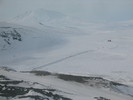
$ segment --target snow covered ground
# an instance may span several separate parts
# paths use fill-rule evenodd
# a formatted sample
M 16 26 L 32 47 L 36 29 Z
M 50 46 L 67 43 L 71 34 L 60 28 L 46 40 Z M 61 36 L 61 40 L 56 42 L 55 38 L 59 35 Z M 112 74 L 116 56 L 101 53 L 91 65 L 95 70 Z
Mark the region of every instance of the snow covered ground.
M 133 82 L 132 73 L 133 68 L 132 67 L 133 63 L 132 61 L 133 57 L 132 52 L 133 48 L 132 45 L 133 41 L 132 40 L 133 36 L 132 31 L 133 27 L 132 22 L 125 22 L 109 24 L 83 24 L 83 22 L 79 23 L 68 24 L 60 25 L 58 20 L 62 20 L 67 22 L 66 16 L 60 13 L 52 11 L 46 11 L 41 9 L 24 14 L 16 18 L 19 18 L 12 21 L 17 24 L 0 23 L 1 29 L 0 31 L 10 31 L 16 29 L 22 36 L 22 41 L 18 43 L 14 43 L 5 50 L 1 50 L 0 62 L 2 66 L 9 66 L 14 68 L 18 70 L 30 70 L 35 69 L 42 70 L 46 70 L 54 72 L 68 73 L 79 74 L 93 74 L 115 76 L 113 77 L 119 76 L 120 78 L 119 80 L 124 82 L 126 80 Z M 48 24 L 49 20 L 55 20 L 52 25 Z M 120 76 L 124 74 L 127 75 L 123 78 Z M 4 29 L 1 27 L 12 27 Z M 39 24 L 40 20 L 44 25 Z M 68 28 L 69 25 L 74 27 Z M 34 24 L 30 22 L 33 20 Z M 24 26 L 18 25 L 18 23 Z M 61 29 L 60 26 L 64 26 Z M 53 13 L 54 15 L 56 17 L 53 17 Z M 48 20 L 43 20 L 47 18 Z
M 102 24 L 94 23 L 86 23 L 81 21 L 77 21 L 61 13 L 56 12 L 52 11 L 42 10 L 37 10 L 35 11 L 29 11 L 7 22 L 0 22 L 0 66 L 7 66 L 16 70 L 21 71 L 42 70 L 57 73 L 71 74 L 75 75 L 94 76 L 99 76 L 106 79 L 131 86 L 133 86 L 133 60 L 132 62 L 133 56 L 132 52 L 133 50 L 132 43 L 133 45 L 133 22 L 129 21 L 116 23 L 106 23 Z M 42 78 L 28 74 L 17 72 L 9 73 L 11 72 L 4 72 L 0 70 L 3 76 L 4 75 L 15 80 L 22 80 L 34 82 L 38 82 L 42 84 L 47 85 L 65 92 L 76 95 L 77 96 L 68 95 L 74 100 L 83 100 L 94 99 L 101 100 L 93 97 L 104 97 L 110 100 L 132 100 L 132 98 L 109 90 L 99 89 L 85 86 L 85 85 L 63 81 L 52 76 L 45 77 L 43 81 Z M 21 42 L 19 40 L 21 36 Z M 94 95 L 95 92 L 98 95 Z M 122 86 L 118 88 L 123 88 Z

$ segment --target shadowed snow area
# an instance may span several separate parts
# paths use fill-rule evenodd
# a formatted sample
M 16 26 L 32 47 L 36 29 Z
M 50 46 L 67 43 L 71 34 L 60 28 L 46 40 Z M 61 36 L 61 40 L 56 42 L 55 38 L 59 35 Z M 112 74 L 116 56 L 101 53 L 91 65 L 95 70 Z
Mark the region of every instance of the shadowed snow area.
M 57 32 L 57 34 L 52 31 L 52 28 L 51 30 L 47 29 L 48 30 L 43 31 L 33 28 L 21 26 L 16 25 L 7 23 L 0 23 L 0 61 L 1 65 L 6 65 L 10 66 L 10 65 L 18 63 L 23 65 L 22 62 L 29 61 L 29 60 L 33 60 L 37 59 L 35 55 L 39 54 L 40 53 L 45 53 L 45 54 L 49 51 L 56 49 L 60 47 L 64 44 L 65 44 L 65 39 L 63 37 L 59 37 L 58 34 Z

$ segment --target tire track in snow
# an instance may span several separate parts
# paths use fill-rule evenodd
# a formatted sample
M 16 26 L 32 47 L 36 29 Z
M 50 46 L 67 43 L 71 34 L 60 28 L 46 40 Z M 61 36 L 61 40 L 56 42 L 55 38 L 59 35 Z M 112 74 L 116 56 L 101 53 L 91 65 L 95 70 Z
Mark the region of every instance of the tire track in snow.
M 92 50 L 88 50 L 86 51 L 80 52 L 66 57 L 56 60 L 52 62 L 46 64 L 32 69 L 33 70 L 39 69 L 45 67 L 56 64 L 71 58 L 81 55 L 88 53 L 90 51 L 94 51 Z

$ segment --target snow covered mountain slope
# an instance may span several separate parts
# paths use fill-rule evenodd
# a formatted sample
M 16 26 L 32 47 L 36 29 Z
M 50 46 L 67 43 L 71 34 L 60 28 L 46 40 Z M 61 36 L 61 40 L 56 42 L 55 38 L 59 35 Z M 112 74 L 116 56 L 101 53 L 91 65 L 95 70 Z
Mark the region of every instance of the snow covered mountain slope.
M 68 27 L 72 26 L 71 27 L 80 22 L 76 20 L 71 18 L 68 16 L 59 12 L 47 10 L 42 9 L 38 9 L 33 11 L 28 11 L 22 14 L 23 15 L 18 15 L 18 16 L 10 20 L 9 22 L 18 24 L 28 26 L 40 27 L 40 28 L 44 26 L 49 26 L 61 28 L 59 27 Z
M 22 41 L 22 37 L 21 36 L 15 28 L 7 27 L 0 27 L 0 39 L 1 37 L 0 41 L 1 45 L 1 49 L 5 49 L 7 45 L 9 45 L 7 46 L 14 44 L 11 42 L 18 41 Z
M 63 74 L 51 73 L 43 71 L 39 71 L 21 72 L 17 72 L 11 69 L 5 68 L 6 67 L 1 67 L 0 70 L 0 99 L 3 100 L 7 100 L 5 99 L 12 100 L 89 100 L 132 100 L 133 98 L 133 87 L 128 86 L 114 82 L 106 80 L 101 77 L 97 77 L 91 76 L 92 77 L 80 76 L 67 75 Z

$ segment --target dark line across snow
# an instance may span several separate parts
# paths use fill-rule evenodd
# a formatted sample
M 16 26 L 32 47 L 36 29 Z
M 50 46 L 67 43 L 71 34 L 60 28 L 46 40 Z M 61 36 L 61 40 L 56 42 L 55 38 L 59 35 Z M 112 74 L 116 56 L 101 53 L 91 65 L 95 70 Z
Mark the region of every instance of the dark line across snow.
M 69 56 L 59 59 L 44 65 L 37 67 L 36 67 L 31 70 L 35 70 L 38 69 L 52 65 L 56 64 L 71 58 L 81 55 L 88 53 L 88 52 L 92 50 L 85 50 L 87 51 L 83 51 Z

